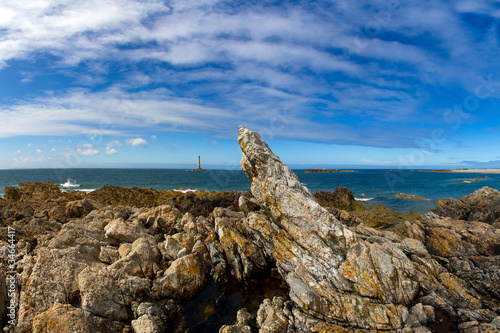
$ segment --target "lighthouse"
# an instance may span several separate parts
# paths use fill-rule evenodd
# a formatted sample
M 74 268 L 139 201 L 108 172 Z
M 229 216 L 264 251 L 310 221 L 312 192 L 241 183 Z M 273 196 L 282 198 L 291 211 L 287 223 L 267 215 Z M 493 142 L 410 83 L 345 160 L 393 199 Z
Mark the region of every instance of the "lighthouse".
M 201 159 L 199 154 L 198 157 L 198 164 L 196 169 L 188 170 L 191 171 L 207 171 L 203 169 L 201 167 Z

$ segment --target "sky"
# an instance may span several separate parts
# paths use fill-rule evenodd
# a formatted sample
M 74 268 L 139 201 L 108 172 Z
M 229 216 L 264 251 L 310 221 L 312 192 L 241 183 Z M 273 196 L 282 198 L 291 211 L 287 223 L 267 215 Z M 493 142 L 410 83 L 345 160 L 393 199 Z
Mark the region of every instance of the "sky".
M 284 162 L 296 167 L 309 166 L 376 168 L 419 168 L 500 167 L 500 1 L 471 0 L 451 1 L 378 0 L 340 1 L 92 0 L 1 0 L 0 8 L 0 168 L 159 167 L 196 166 L 197 156 L 202 155 L 202 167 L 237 169 L 241 154 L 236 141 L 238 124 L 257 131 Z

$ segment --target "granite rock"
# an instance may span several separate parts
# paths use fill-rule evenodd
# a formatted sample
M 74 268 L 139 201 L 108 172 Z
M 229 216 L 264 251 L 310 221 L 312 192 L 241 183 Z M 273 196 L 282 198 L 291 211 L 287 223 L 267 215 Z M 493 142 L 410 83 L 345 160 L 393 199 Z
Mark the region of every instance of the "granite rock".
M 55 302 L 50 308 L 36 316 L 33 321 L 32 333 L 50 333 L 54 332 L 63 333 L 72 333 L 76 332 L 85 333 L 91 333 L 93 332 L 92 328 L 87 319 L 83 310 L 74 307 L 68 304 L 63 304 Z
M 470 194 L 459 199 L 452 199 L 439 201 L 437 207 L 431 211 L 439 216 L 468 221 L 479 221 L 494 225 L 498 228 L 500 228 L 500 192 L 486 186 Z
M 432 235 L 423 239 L 405 240 L 393 233 L 380 231 L 359 224 L 351 231 L 329 212 L 320 206 L 311 193 L 301 185 L 297 178 L 269 148 L 256 132 L 240 127 L 238 141 L 243 153 L 241 164 L 243 169 L 252 183 L 251 190 L 261 209 L 247 212 L 243 223 L 251 233 L 250 237 L 274 262 L 290 288 L 290 304 L 286 309 L 305 318 L 302 322 L 297 316 L 282 315 L 285 310 L 282 306 L 265 307 L 270 315 L 261 315 L 258 321 L 261 329 L 287 332 L 292 327 L 299 331 L 311 331 L 316 327 L 349 327 L 361 330 L 412 330 L 411 326 L 425 324 L 433 319 L 431 308 L 439 308 L 454 320 L 461 321 L 477 318 L 482 321 L 492 321 L 497 310 L 492 311 L 487 308 L 494 306 L 485 300 L 462 279 L 435 260 L 436 252 L 444 252 L 450 255 L 454 251 L 494 256 L 496 252 L 496 232 L 475 226 L 458 226 L 467 241 L 463 243 L 447 229 L 448 233 L 433 230 L 441 240 L 447 238 L 464 248 L 448 246 L 443 242 L 432 242 Z M 475 237 L 481 234 L 491 237 L 491 241 L 480 245 Z M 413 230 L 413 234 L 426 235 L 426 230 Z M 423 218 L 420 224 L 425 225 L 431 219 Z M 273 324 L 276 328 L 264 328 Z M 439 220 L 435 224 L 447 222 Z M 420 309 L 419 302 L 424 308 Z

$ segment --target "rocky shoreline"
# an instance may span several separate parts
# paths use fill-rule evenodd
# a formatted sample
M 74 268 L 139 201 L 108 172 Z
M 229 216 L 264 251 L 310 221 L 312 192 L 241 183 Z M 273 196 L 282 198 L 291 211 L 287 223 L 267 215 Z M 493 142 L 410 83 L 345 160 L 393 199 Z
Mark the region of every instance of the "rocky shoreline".
M 500 192 L 486 187 L 460 199 L 441 200 L 433 211 L 422 216 L 415 214 L 404 215 L 382 207 L 367 210 L 345 187 L 334 191 L 310 193 L 256 132 L 240 127 L 238 141 L 243 153 L 241 167 L 252 181 L 251 192 L 183 192 L 107 186 L 93 192 L 61 192 L 55 183 L 22 183 L 19 188 L 5 188 L 5 199 L 0 199 L 1 256 L 0 287 L 0 312 L 4 332 L 353 332 L 500 332 Z M 10 230 L 15 230 L 15 270 L 14 293 L 10 293 L 9 270 Z M 10 325 L 7 305 L 13 298 L 15 325 Z

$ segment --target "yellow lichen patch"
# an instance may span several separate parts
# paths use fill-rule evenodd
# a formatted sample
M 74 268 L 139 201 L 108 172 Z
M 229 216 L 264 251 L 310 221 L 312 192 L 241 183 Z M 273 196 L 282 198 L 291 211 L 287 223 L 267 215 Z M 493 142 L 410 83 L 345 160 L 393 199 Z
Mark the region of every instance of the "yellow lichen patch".
M 446 272 L 439 275 L 439 279 L 442 285 L 447 288 L 450 293 L 456 298 L 458 302 L 465 302 L 471 307 L 476 309 L 480 308 L 482 304 L 480 300 L 476 298 L 469 294 L 460 280 L 455 276 Z
M 443 228 L 436 228 L 432 230 L 432 231 L 426 245 L 431 253 L 444 257 L 450 257 L 454 252 L 460 250 L 457 248 L 460 242 L 461 236 L 456 233 L 452 230 L 450 230 Z
M 215 308 L 212 306 L 209 305 L 204 308 L 204 313 L 205 315 L 209 315 L 215 312 Z

